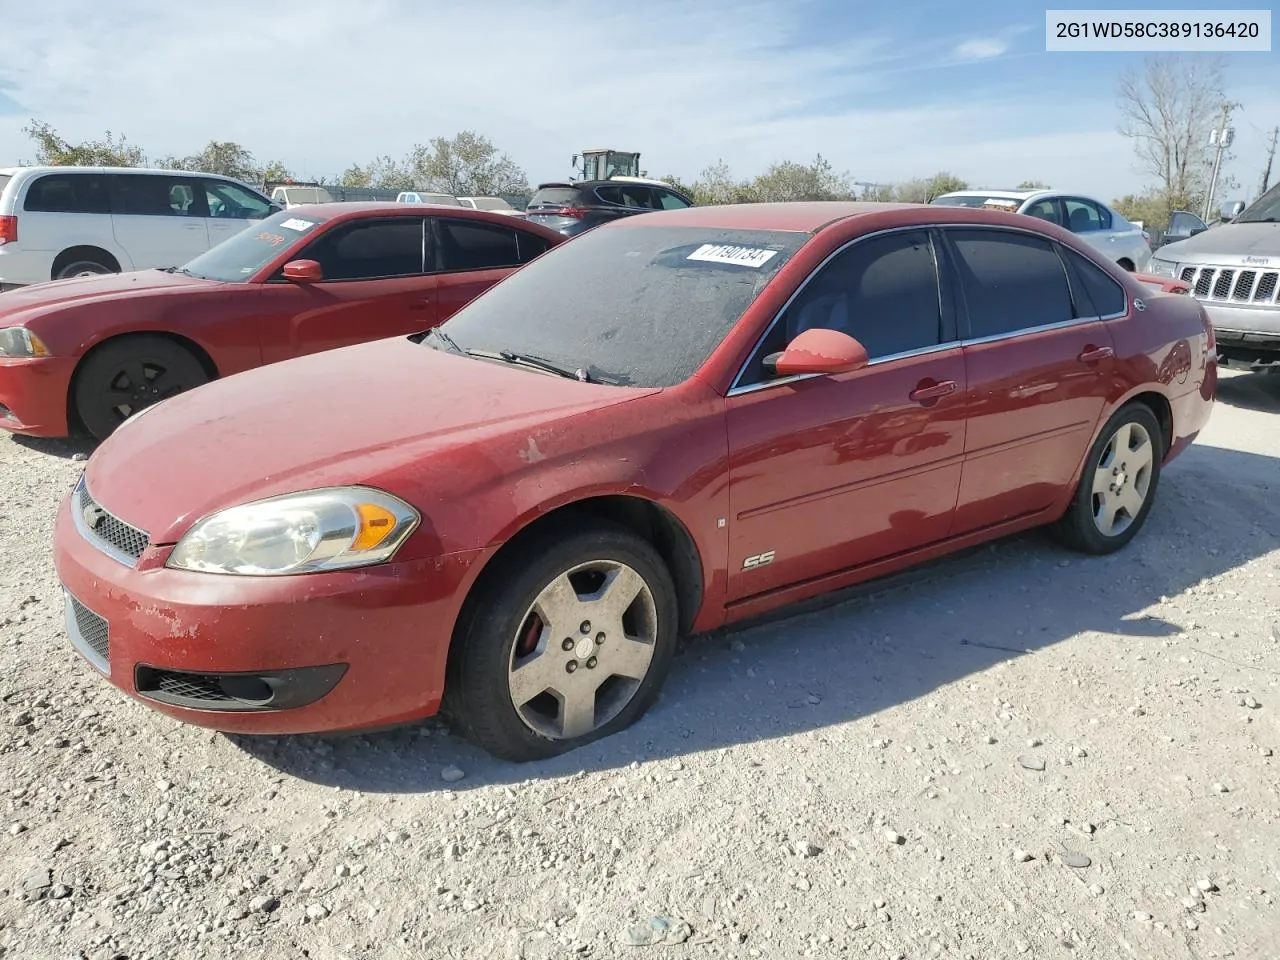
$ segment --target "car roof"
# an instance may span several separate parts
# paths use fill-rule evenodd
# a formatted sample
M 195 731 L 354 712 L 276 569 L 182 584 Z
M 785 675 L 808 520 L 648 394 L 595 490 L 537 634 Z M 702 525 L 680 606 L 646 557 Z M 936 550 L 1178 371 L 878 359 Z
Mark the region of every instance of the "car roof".
M 689 226 L 718 229 L 751 229 L 814 233 L 830 223 L 856 216 L 919 208 L 924 205 L 914 204 L 854 201 L 800 201 L 790 202 L 698 206 L 674 210 L 654 211 L 639 217 L 616 221 L 619 225 L 626 223 Z
M 54 172 L 61 173 L 79 173 L 161 175 L 198 176 L 240 182 L 234 178 L 215 173 L 196 171 L 161 168 L 95 166 L 65 166 L 36 165 L 32 166 L 0 167 L 0 174 L 11 176 L 24 173 L 39 174 Z
M 424 206 L 437 211 L 447 211 L 450 217 L 480 220 L 516 229 L 521 229 L 563 240 L 563 235 L 534 223 L 493 212 L 446 204 L 409 204 L 391 201 L 342 201 L 325 203 L 299 204 L 284 212 L 289 216 L 312 217 L 326 221 L 342 219 L 353 219 L 365 216 L 422 216 Z

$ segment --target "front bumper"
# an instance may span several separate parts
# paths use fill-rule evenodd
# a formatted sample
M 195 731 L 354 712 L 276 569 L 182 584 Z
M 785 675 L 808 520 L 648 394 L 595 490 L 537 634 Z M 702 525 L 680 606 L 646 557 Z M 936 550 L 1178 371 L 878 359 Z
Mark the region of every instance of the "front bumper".
M 1271 366 L 1280 363 L 1280 307 L 1240 307 L 1200 300 L 1213 323 L 1219 355 L 1226 361 L 1253 367 Z
M 479 551 L 432 560 L 385 564 L 364 570 L 263 578 L 202 574 L 164 568 L 170 547 L 147 546 L 133 567 L 97 548 L 72 521 L 70 496 L 59 506 L 54 537 L 55 569 L 66 593 L 67 629 L 73 645 L 89 663 L 128 695 L 183 721 L 224 731 L 263 734 L 320 732 L 391 726 L 435 714 L 442 696 L 448 648 L 458 610 Z
M 55 357 L 36 358 L 0 358 L 0 429 L 31 436 L 48 437 L 65 437 L 69 434 L 68 409 L 69 386 L 76 363 L 75 358 Z

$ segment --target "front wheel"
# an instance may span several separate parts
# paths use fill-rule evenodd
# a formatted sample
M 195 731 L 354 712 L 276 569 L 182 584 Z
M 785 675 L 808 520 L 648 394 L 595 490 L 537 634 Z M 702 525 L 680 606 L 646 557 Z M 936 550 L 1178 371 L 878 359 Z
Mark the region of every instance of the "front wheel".
M 1135 536 L 1144 523 L 1154 502 L 1164 453 L 1161 430 L 1154 414 L 1145 404 L 1132 403 L 1119 410 L 1108 422 L 1091 448 L 1078 486 L 1070 506 L 1053 531 L 1063 544 L 1086 553 L 1107 554 L 1122 548 Z
M 640 718 L 656 699 L 677 646 L 678 614 L 674 585 L 662 559 L 648 542 L 619 525 L 593 521 L 589 528 L 525 543 L 486 575 L 456 632 L 445 693 L 445 708 L 469 739 L 505 760 L 528 761 L 557 755 L 626 728 Z
M 141 335 L 108 342 L 90 354 L 77 372 L 74 391 L 75 409 L 84 427 L 98 440 L 104 440 L 131 415 L 162 400 L 205 383 L 209 378 L 199 359 L 184 347 L 164 337 Z
M 58 280 L 111 274 L 117 272 L 108 265 L 93 259 L 80 259 L 69 263 L 60 270 L 54 278 Z

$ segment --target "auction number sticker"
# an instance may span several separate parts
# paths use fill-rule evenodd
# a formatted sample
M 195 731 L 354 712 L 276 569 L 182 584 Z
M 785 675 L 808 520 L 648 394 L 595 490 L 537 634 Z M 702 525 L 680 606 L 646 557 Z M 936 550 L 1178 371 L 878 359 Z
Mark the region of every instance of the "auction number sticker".
M 291 218 L 280 223 L 280 227 L 298 232 L 304 232 L 316 224 L 313 222 L 298 218 Z
M 723 244 L 703 244 L 686 258 L 688 260 L 745 266 L 758 269 L 776 255 L 778 251 L 765 249 Z

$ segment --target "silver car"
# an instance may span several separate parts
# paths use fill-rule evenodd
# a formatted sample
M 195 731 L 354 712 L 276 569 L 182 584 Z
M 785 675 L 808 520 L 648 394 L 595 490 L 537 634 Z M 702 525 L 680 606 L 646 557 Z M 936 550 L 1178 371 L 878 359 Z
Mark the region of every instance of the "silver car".
M 1057 224 L 1077 234 L 1104 256 L 1130 272 L 1144 272 L 1152 253 L 1147 238 L 1141 228 L 1101 202 L 1085 196 L 1045 190 L 967 190 L 945 194 L 934 199 L 932 204 L 997 209 L 1021 213 Z
M 1267 368 L 1280 371 L 1280 238 L 1280 184 L 1275 185 L 1247 208 L 1239 201 L 1223 205 L 1221 212 L 1224 223 L 1185 239 L 1159 247 L 1149 264 L 1148 273 L 1179 279 L 1191 286 L 1193 295 L 1202 302 L 1214 325 L 1219 356 L 1230 364 L 1257 370 Z

